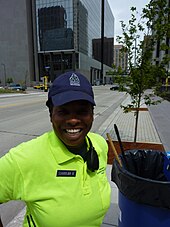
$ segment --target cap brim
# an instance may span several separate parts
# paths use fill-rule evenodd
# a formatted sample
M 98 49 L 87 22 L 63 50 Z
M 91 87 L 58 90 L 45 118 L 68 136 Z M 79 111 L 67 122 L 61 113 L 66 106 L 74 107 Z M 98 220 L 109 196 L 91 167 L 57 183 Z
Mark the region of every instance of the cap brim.
M 59 106 L 65 104 L 69 102 L 80 100 L 85 100 L 91 103 L 91 104 L 95 106 L 96 105 L 94 99 L 89 95 L 80 91 L 66 91 L 55 95 L 51 97 L 53 105 L 55 106 Z

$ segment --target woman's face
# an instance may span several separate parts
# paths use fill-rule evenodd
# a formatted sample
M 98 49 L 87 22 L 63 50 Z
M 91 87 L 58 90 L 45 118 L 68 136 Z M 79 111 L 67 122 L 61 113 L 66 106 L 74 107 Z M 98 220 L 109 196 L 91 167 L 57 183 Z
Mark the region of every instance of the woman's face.
M 51 116 L 51 120 L 53 127 L 54 130 L 57 136 L 62 140 L 65 145 L 72 147 L 77 147 L 81 146 L 84 142 L 85 137 L 90 130 L 93 122 L 93 107 L 90 102 L 82 100 L 78 100 L 80 101 L 73 101 L 60 106 L 54 107 L 53 108 Z

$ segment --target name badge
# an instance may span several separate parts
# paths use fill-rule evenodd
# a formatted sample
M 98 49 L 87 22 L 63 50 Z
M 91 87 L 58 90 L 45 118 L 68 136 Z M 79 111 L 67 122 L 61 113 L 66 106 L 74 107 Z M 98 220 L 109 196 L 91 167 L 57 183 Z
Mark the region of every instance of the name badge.
M 57 172 L 56 176 L 59 177 L 75 177 L 76 175 L 76 171 L 74 170 L 57 170 Z

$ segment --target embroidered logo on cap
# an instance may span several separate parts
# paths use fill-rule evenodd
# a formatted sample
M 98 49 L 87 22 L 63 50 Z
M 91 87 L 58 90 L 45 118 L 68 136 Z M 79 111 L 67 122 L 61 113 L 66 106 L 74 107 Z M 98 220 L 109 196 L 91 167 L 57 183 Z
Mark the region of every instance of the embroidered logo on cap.
M 70 84 L 72 87 L 72 85 L 76 86 L 80 86 L 80 81 L 78 77 L 74 72 L 69 79 L 70 80 Z

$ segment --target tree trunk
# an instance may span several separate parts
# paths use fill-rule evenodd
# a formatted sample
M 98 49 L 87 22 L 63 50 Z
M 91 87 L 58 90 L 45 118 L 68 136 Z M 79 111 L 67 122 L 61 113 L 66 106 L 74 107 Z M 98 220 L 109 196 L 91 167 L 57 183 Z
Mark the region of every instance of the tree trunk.
M 135 144 L 137 139 L 138 125 L 139 115 L 139 111 L 141 99 L 141 94 L 140 92 L 138 100 L 137 107 L 135 114 L 135 131 L 134 138 L 134 142 Z
M 135 144 L 137 139 L 138 125 L 139 113 L 139 109 L 138 107 L 135 113 L 136 117 L 135 115 L 135 131 L 134 138 L 134 142 Z

